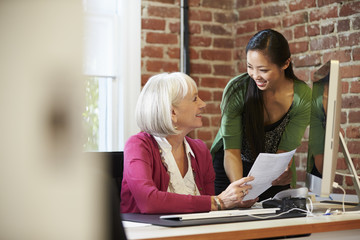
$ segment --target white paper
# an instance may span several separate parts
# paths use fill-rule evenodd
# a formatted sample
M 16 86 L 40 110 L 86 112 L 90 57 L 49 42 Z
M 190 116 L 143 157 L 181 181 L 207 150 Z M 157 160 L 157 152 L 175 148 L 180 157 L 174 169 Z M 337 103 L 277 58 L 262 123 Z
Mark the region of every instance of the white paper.
M 240 216 L 260 215 L 263 214 L 274 214 L 281 208 L 263 208 L 259 209 L 252 208 L 248 209 L 239 209 L 229 210 L 213 211 L 202 213 L 177 214 L 173 215 L 166 215 L 160 216 L 160 219 L 166 219 L 182 221 L 191 220 L 207 219 L 222 218 Z
M 253 176 L 254 180 L 248 183 L 252 185 L 252 189 L 249 190 L 248 194 L 244 197 L 243 201 L 249 200 L 253 199 L 257 197 L 265 191 L 272 186 L 272 182 L 280 176 L 286 169 L 296 150 L 295 149 L 289 152 L 275 154 L 267 153 L 260 153 L 257 158 L 250 171 L 249 172 L 248 176 Z

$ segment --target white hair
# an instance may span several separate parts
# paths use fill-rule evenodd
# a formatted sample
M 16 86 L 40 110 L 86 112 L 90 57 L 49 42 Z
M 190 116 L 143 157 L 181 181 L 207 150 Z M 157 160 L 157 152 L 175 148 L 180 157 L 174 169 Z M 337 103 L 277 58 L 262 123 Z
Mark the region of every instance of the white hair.
M 189 91 L 198 90 L 195 82 L 192 78 L 185 74 L 180 72 L 175 72 L 173 73 L 163 73 L 152 76 L 147 82 L 143 88 L 138 99 L 136 107 L 136 121 L 139 128 L 143 131 L 155 136 L 163 137 L 170 135 L 178 134 L 178 131 L 174 128 L 171 117 L 172 106 L 177 106 L 180 102 L 187 95 Z

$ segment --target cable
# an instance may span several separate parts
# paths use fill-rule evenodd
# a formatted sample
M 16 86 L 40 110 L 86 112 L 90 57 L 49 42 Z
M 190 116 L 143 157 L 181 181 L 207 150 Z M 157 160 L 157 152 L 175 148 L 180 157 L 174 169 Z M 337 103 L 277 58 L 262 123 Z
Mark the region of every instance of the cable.
M 339 188 L 343 191 L 343 195 L 342 202 L 343 213 L 345 213 L 345 199 L 346 193 L 345 189 L 340 186 L 337 182 L 333 182 L 332 186 L 335 188 Z
M 349 177 L 355 177 L 354 174 L 349 174 L 337 172 L 335 172 L 335 174 Z M 359 178 L 360 180 L 360 176 L 356 176 Z

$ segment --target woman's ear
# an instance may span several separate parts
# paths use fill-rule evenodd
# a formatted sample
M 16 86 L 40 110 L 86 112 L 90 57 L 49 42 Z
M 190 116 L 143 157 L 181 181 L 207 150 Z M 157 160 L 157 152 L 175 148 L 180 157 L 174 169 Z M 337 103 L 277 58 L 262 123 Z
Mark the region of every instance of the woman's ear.
M 285 62 L 282 68 L 284 70 L 288 68 L 291 62 L 291 58 L 288 58 Z
M 171 111 L 171 118 L 173 123 L 175 124 L 177 121 L 177 115 L 176 111 L 172 106 Z

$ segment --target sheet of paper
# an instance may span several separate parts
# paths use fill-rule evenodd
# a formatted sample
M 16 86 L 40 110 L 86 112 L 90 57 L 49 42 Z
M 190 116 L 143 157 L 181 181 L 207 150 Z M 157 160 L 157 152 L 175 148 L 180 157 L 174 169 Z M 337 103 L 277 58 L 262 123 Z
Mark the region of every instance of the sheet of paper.
M 281 175 L 286 169 L 296 150 L 297 149 L 291 150 L 293 151 L 278 154 L 262 153 L 259 154 L 254 164 L 249 172 L 248 176 L 254 176 L 254 180 L 248 183 L 252 185 L 252 188 L 244 198 L 243 201 L 249 200 L 253 199 L 257 197 L 269 188 L 271 187 L 271 183 Z

